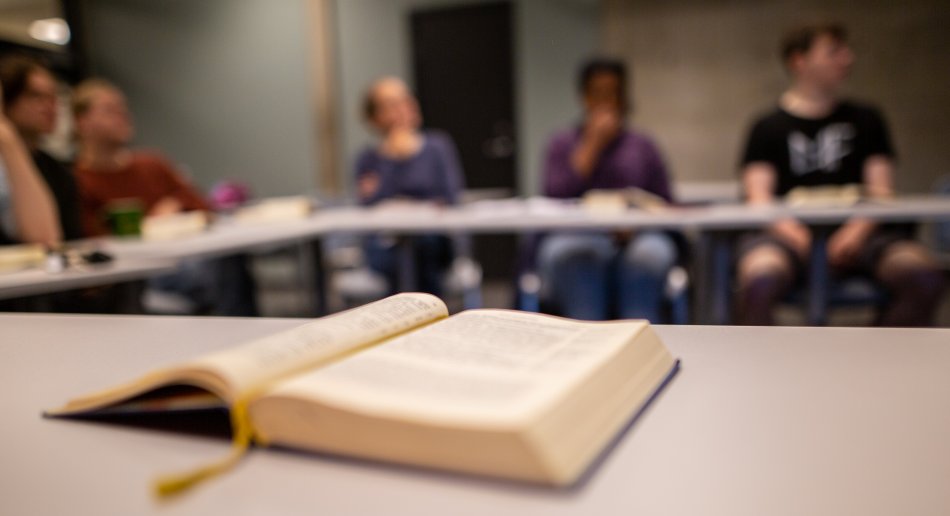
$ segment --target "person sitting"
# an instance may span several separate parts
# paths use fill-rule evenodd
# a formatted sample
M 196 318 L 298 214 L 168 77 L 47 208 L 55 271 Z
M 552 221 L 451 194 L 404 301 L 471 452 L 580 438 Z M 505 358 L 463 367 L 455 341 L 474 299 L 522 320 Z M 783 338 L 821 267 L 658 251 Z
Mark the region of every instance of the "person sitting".
M 433 202 L 442 205 L 457 205 L 463 186 L 463 177 L 454 143 L 445 132 L 420 130 L 422 120 L 417 102 L 403 81 L 392 76 L 376 80 L 366 92 L 363 109 L 366 120 L 379 137 L 378 143 L 363 150 L 356 161 L 355 174 L 358 200 L 363 205 L 373 205 L 389 200 L 402 199 Z M 423 235 L 410 238 L 416 268 L 417 290 L 438 295 L 442 294 L 442 277 L 453 258 L 452 242 L 448 237 L 440 235 Z M 386 278 L 391 293 L 396 292 L 399 261 L 393 240 L 379 235 L 368 238 L 365 247 L 369 265 Z
M 137 199 L 147 216 L 159 216 L 194 210 L 209 211 L 209 206 L 199 192 L 182 177 L 165 157 L 155 152 L 136 151 L 129 148 L 134 129 L 124 94 L 115 85 L 100 79 L 90 79 L 78 85 L 73 94 L 72 104 L 79 150 L 76 157 L 75 172 L 81 194 L 82 218 L 85 230 L 91 237 L 110 233 L 106 216 L 110 205 L 118 200 Z M 218 315 L 250 316 L 257 315 L 253 281 L 247 270 L 245 256 L 235 256 L 211 261 L 185 262 L 174 275 L 155 280 L 152 286 L 185 295 L 199 307 L 208 308 Z
M 55 131 L 57 119 L 58 82 L 51 71 L 38 60 L 24 55 L 9 55 L 0 60 L 0 80 L 4 93 L 2 106 L 5 117 L 30 152 L 34 169 L 38 171 L 44 183 L 44 187 L 52 196 L 58 229 L 55 239 L 48 228 L 44 232 L 48 234 L 40 240 L 49 245 L 55 244 L 62 240 L 75 240 L 83 237 L 80 219 L 79 196 L 75 180 L 66 166 L 40 148 L 41 139 Z M 39 198 L 46 198 L 34 190 L 32 197 L 37 204 L 30 203 L 25 209 L 33 211 L 37 218 L 29 221 L 25 217 L 18 217 L 19 239 L 26 241 L 37 241 L 31 234 L 34 225 L 46 225 L 43 215 L 47 212 L 44 201 Z M 26 176 L 18 173 L 11 183 Z M 16 168 L 22 172 L 22 164 Z
M 60 243 L 62 236 L 55 202 L 33 161 L 26 146 L 21 139 L 16 129 L 4 114 L 4 110 L 0 110 L 0 245 L 8 245 L 16 243 L 26 243 L 39 244 L 49 247 L 54 247 Z M 0 104 L 3 100 L 2 82 L 0 83 Z
M 675 240 L 669 233 L 651 230 L 631 234 L 577 233 L 558 232 L 543 238 L 538 253 L 538 268 L 542 283 L 542 296 L 550 299 L 558 313 L 571 318 L 597 320 L 612 318 L 643 318 L 656 322 L 661 319 L 666 277 L 679 255 Z M 594 59 L 581 66 L 578 83 L 584 110 L 584 121 L 578 126 L 555 134 L 548 145 L 543 170 L 543 191 L 546 196 L 557 198 L 578 198 L 593 189 L 618 189 L 636 187 L 673 202 L 667 170 L 660 152 L 654 142 L 644 134 L 625 125 L 624 118 L 630 111 L 626 68 L 622 62 L 609 59 Z
M 842 98 L 841 91 L 855 61 L 844 28 L 839 23 L 802 26 L 788 33 L 781 44 L 781 60 L 792 81 L 775 107 L 752 126 L 742 159 L 741 174 L 748 204 L 768 204 L 797 187 L 859 184 L 868 198 L 887 198 L 893 196 L 894 151 L 885 121 L 877 108 Z M 827 257 L 833 273 L 841 275 L 858 273 L 873 278 L 889 292 L 889 303 L 879 315 L 875 324 L 887 326 L 930 326 L 943 291 L 943 277 L 925 247 L 913 240 L 911 227 L 876 223 L 856 216 L 834 230 L 827 242 Z M 766 232 L 745 237 L 740 244 L 737 269 L 739 289 L 736 311 L 738 324 L 772 325 L 774 307 L 804 274 L 813 239 L 811 230 L 799 221 L 789 217 L 772 225 Z

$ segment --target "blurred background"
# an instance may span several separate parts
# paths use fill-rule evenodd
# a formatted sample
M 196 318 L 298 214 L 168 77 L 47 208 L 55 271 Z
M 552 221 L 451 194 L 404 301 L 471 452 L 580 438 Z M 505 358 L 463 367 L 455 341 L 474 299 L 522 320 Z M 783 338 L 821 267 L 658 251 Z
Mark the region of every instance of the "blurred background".
M 901 193 L 930 192 L 938 178 L 950 172 L 950 10 L 943 0 L 885 1 L 801 0 L 345 0 L 0 0 L 0 53 L 19 51 L 43 56 L 67 86 L 87 76 L 107 77 L 127 93 L 137 128 L 137 143 L 168 154 L 205 192 L 223 177 L 244 182 L 257 197 L 309 194 L 324 198 L 352 198 L 352 169 L 358 150 L 373 140 L 359 110 L 365 87 L 379 76 L 396 75 L 406 80 L 418 95 L 426 126 L 447 131 L 457 143 L 471 197 L 539 194 L 542 148 L 554 130 L 580 122 L 575 76 L 580 61 L 597 53 L 620 57 L 632 71 L 633 124 L 657 139 L 681 197 L 703 185 L 735 197 L 739 149 L 753 118 L 773 106 L 787 82 L 776 48 L 780 34 L 791 25 L 810 20 L 839 20 L 848 27 L 857 59 L 848 94 L 880 106 L 890 122 L 899 158 L 897 186 Z M 480 237 L 476 247 L 488 280 L 510 277 L 515 237 Z M 69 160 L 72 149 L 68 109 L 60 109 L 60 129 L 45 146 L 59 158 Z
M 935 178 L 950 170 L 950 53 L 950 11 L 942 0 L 889 1 L 693 0 L 648 1 L 636 0 L 282 0 L 277 2 L 262 0 L 0 0 L 0 50 L 23 49 L 45 55 L 68 82 L 89 75 L 105 76 L 127 91 L 139 130 L 138 140 L 161 149 L 186 166 L 199 186 L 208 187 L 223 175 L 245 181 L 261 196 L 316 191 L 330 196 L 348 193 L 353 156 L 371 138 L 358 113 L 363 90 L 372 79 L 391 73 L 404 78 L 417 90 L 427 125 L 447 130 L 458 143 L 470 188 L 502 188 L 523 194 L 537 194 L 541 149 L 551 131 L 578 119 L 574 77 L 579 61 L 595 52 L 621 56 L 633 70 L 634 123 L 657 138 L 677 181 L 733 180 L 740 143 L 752 117 L 772 104 L 786 83 L 777 56 L 777 38 L 784 28 L 802 20 L 837 19 L 849 26 L 858 61 L 850 86 L 853 95 L 879 104 L 889 118 L 900 155 L 899 190 L 929 191 Z M 50 38 L 37 21 L 63 19 L 68 27 L 67 41 Z

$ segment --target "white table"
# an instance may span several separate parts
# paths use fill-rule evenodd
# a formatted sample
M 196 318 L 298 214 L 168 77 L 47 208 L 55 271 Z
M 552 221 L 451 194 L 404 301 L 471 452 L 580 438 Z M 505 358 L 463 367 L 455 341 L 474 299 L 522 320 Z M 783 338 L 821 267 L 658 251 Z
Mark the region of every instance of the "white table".
M 248 225 L 239 225 L 227 220 L 214 224 L 206 231 L 192 235 L 172 239 L 156 240 L 145 240 L 138 238 L 122 238 L 110 237 L 95 239 L 95 243 L 105 251 L 118 256 L 132 258 L 158 258 L 179 260 L 186 259 L 206 259 L 247 252 L 265 251 L 308 241 L 326 234 L 329 230 L 326 219 L 320 215 L 315 215 L 305 219 Z
M 110 237 L 94 239 L 91 245 L 102 248 L 105 252 L 129 261 L 158 259 L 175 261 L 212 259 L 231 255 L 269 251 L 287 247 L 296 249 L 298 265 L 298 281 L 309 299 L 307 303 L 313 316 L 327 313 L 326 286 L 321 238 L 328 232 L 327 220 L 317 214 L 306 219 L 246 225 L 239 225 L 227 219 L 213 225 L 205 232 L 173 239 L 149 241 L 137 238 L 122 238 Z
M 226 221 L 201 234 L 173 240 L 153 242 L 111 238 L 96 241 L 106 250 L 128 263 L 144 259 L 175 260 L 200 259 L 297 245 L 301 257 L 300 283 L 309 289 L 315 314 L 323 313 L 326 307 L 321 238 L 334 233 L 371 233 L 386 232 L 401 235 L 441 232 L 463 234 L 481 233 L 520 234 L 562 230 L 675 229 L 716 236 L 736 230 L 762 227 L 782 217 L 793 216 L 809 224 L 833 224 L 841 222 L 856 214 L 888 222 L 916 221 L 950 217 L 950 197 L 926 196 L 901 197 L 887 204 L 865 204 L 849 207 L 811 207 L 723 205 L 676 208 L 659 212 L 631 211 L 620 213 L 591 213 L 578 206 L 561 206 L 539 199 L 511 199 L 499 201 L 486 201 L 451 209 L 420 206 L 369 209 L 353 207 L 321 209 L 307 219 L 241 226 Z M 728 269 L 731 265 L 727 239 L 710 239 L 709 244 L 703 248 L 697 261 L 702 267 L 696 277 L 700 300 L 718 299 L 707 307 L 701 307 L 700 312 L 717 312 L 704 319 L 721 322 L 728 318 Z
M 139 280 L 174 271 L 175 261 L 167 259 L 155 258 L 134 259 L 120 258 L 110 263 L 93 266 L 84 266 L 80 269 L 71 268 L 59 273 L 49 273 L 41 269 L 30 269 L 0 274 L 0 299 L 7 299 L 59 292 L 69 290 Z
M 300 324 L 300 320 L 93 316 L 0 315 L 0 370 L 5 423 L 0 426 L 0 514 L 84 514 L 255 515 L 263 514 L 654 515 L 950 515 L 950 330 L 692 327 L 658 327 L 662 338 L 683 363 L 681 372 L 582 487 L 565 492 L 315 456 L 263 450 L 253 451 L 236 470 L 166 504 L 151 499 L 147 488 L 154 474 L 177 471 L 226 453 L 227 441 L 92 423 L 41 419 L 40 411 L 81 393 L 125 380 L 154 367 Z
M 630 210 L 623 212 L 592 212 L 578 205 L 556 203 L 541 199 L 513 199 L 486 201 L 456 208 L 437 208 L 429 206 L 406 206 L 390 209 L 339 208 L 322 211 L 314 215 L 311 227 L 318 232 L 390 232 L 402 234 L 441 232 L 488 233 L 521 233 L 560 230 L 616 230 L 650 228 L 707 230 L 728 229 L 749 229 L 762 227 L 785 217 L 794 217 L 807 224 L 838 224 L 856 215 L 884 222 L 911 222 L 950 217 L 950 196 L 917 195 L 900 197 L 888 202 L 870 202 L 847 206 L 793 206 L 782 204 L 751 206 L 743 204 L 724 204 L 675 207 L 654 211 Z

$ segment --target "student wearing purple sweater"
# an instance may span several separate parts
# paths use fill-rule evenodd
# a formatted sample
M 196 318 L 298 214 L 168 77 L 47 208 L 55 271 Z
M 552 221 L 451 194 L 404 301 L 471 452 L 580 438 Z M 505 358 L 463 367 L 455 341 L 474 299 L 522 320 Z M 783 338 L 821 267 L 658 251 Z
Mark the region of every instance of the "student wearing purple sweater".
M 542 278 L 542 297 L 567 317 L 595 320 L 611 318 L 644 318 L 656 322 L 660 320 L 666 276 L 678 257 L 676 243 L 666 232 L 644 231 L 629 235 L 612 235 L 601 233 L 558 233 L 544 238 L 539 253 L 539 268 Z M 585 112 L 582 125 L 556 134 L 550 141 L 544 163 L 543 177 L 545 195 L 558 198 L 576 198 L 593 189 L 641 188 L 672 202 L 668 175 L 661 155 L 654 143 L 646 136 L 625 126 L 624 117 L 629 111 L 625 67 L 620 61 L 596 59 L 585 64 L 580 71 L 579 86 Z
M 357 160 L 355 174 L 359 202 L 364 205 L 373 205 L 387 200 L 404 199 L 450 205 L 457 203 L 463 186 L 463 176 L 454 144 L 448 135 L 441 132 L 420 130 L 421 120 L 417 102 L 405 84 L 397 78 L 388 77 L 377 81 L 368 89 L 364 102 L 364 117 L 380 137 L 378 144 L 363 150 Z M 452 259 L 452 244 L 447 237 L 439 235 L 423 235 L 412 238 L 418 290 L 440 295 L 442 276 Z M 387 278 L 391 294 L 396 292 L 397 260 L 393 240 L 379 235 L 368 238 L 365 248 L 370 266 Z

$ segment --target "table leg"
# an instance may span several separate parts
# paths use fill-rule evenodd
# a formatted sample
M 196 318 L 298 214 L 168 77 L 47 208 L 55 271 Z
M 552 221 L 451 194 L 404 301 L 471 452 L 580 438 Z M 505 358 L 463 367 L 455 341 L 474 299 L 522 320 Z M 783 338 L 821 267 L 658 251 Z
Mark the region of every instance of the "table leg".
M 697 257 L 696 304 L 696 313 L 694 317 L 700 324 L 726 325 L 731 321 L 732 259 L 732 232 L 709 230 L 702 232 L 699 239 L 700 243 Z
M 146 287 L 145 281 L 132 281 L 118 284 L 115 286 L 116 292 L 116 296 L 119 300 L 117 305 L 118 309 L 118 313 L 127 314 L 145 314 L 146 312 L 142 302 L 142 298 Z
M 713 252 L 712 262 L 714 283 L 713 288 L 713 303 L 712 312 L 714 319 L 714 324 L 725 325 L 731 322 L 732 315 L 731 311 L 732 301 L 731 293 L 732 289 L 733 245 L 731 232 L 717 232 L 714 239 L 712 252 Z
M 298 246 L 298 276 L 307 299 L 307 308 L 312 316 L 319 317 L 328 314 L 326 279 L 326 269 L 324 260 L 323 243 L 319 237 L 312 240 L 301 242 Z
M 827 245 L 828 231 L 817 227 L 813 232 L 813 237 L 809 267 L 807 318 L 809 326 L 825 326 L 827 322 L 827 314 L 829 302 L 828 295 L 829 268 L 827 258 Z
M 418 284 L 416 276 L 414 245 L 411 237 L 399 237 L 396 244 L 397 262 L 397 290 L 400 292 L 411 292 L 418 289 Z
M 481 289 L 482 283 L 482 272 L 480 267 L 474 259 L 471 234 L 451 234 L 455 256 L 452 267 L 458 278 L 462 287 L 463 310 L 481 308 L 483 304 Z

